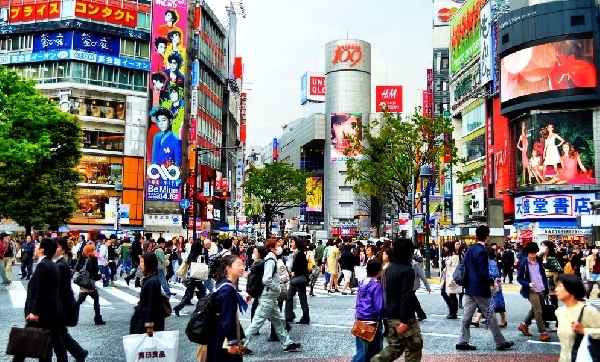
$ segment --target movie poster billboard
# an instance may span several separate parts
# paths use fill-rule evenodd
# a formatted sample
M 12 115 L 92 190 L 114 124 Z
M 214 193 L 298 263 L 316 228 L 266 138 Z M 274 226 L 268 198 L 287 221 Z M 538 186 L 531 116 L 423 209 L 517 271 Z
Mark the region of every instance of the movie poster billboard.
M 571 185 L 588 184 L 595 184 L 594 168 L 595 164 L 593 130 L 593 110 L 547 113 L 536 114 L 519 120 L 514 124 L 516 137 L 515 141 L 517 173 L 517 187 L 535 184 L 567 184 Z
M 175 0 L 167 3 L 157 0 L 153 1 L 153 17 L 151 37 L 151 68 L 149 97 L 150 107 L 148 132 L 146 201 L 181 201 L 181 168 L 183 160 L 184 100 L 186 45 L 186 37 L 187 0 Z
M 323 178 L 319 177 L 310 177 L 306 179 L 306 212 L 323 212 Z
M 331 162 L 344 162 L 351 158 L 358 158 L 361 156 L 362 140 L 359 147 L 352 147 L 350 140 L 351 139 L 358 135 L 360 140 L 361 136 L 362 113 L 358 112 L 340 112 L 340 113 L 331 113 L 331 138 L 330 142 L 331 152 Z
M 503 57 L 501 61 L 501 82 L 502 86 L 501 99 L 502 103 L 521 97 L 536 95 L 541 98 L 549 97 L 547 92 L 568 91 L 570 95 L 574 89 L 594 89 L 597 85 L 596 68 L 594 64 L 594 39 L 583 39 L 563 40 L 534 46 L 523 49 Z

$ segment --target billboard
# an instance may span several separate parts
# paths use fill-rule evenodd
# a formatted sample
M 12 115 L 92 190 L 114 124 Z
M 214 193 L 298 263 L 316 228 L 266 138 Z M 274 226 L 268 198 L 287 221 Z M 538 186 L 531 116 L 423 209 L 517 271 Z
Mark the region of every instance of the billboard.
M 361 153 L 360 149 L 349 151 L 350 145 L 349 138 L 357 135 L 361 136 L 360 124 L 362 126 L 362 113 L 358 112 L 343 112 L 339 113 L 331 113 L 331 162 L 344 162 L 351 157 L 356 158 L 360 157 Z
M 306 72 L 301 78 L 301 105 L 304 105 L 307 101 L 318 102 L 325 102 L 325 75 L 321 73 Z
M 464 3 L 454 15 L 450 21 L 450 28 L 451 40 L 450 53 L 451 63 L 450 68 L 452 74 L 459 70 L 479 53 L 481 45 L 480 40 L 480 10 L 487 0 L 466 0 Z
M 306 204 L 307 202 L 306 211 L 309 212 L 323 212 L 323 178 L 319 177 L 310 177 L 306 179 Z
M 556 219 L 575 218 L 581 215 L 587 215 L 592 211 L 590 207 L 590 201 L 595 201 L 596 197 L 595 193 L 562 193 L 558 194 L 545 194 L 543 195 L 537 194 L 518 196 L 514 198 L 515 212 L 515 220 L 536 219 Z
M 79 18 L 84 18 L 94 20 L 101 22 L 107 22 L 113 24 L 120 25 L 132 28 L 137 28 L 137 18 L 138 14 L 136 10 L 124 9 L 120 7 L 107 5 L 84 0 L 76 0 L 75 7 L 75 16 Z M 155 8 L 158 4 L 157 2 L 154 6 Z
M 594 168 L 595 164 L 593 126 L 594 119 L 592 109 L 583 111 L 577 111 L 536 114 L 522 119 L 514 123 L 515 131 L 516 159 L 517 187 L 535 184 L 567 184 L 571 185 L 588 184 L 595 184 Z
M 491 3 L 488 2 L 481 10 L 480 15 L 480 59 L 479 63 L 481 80 L 481 84 L 484 85 L 490 82 L 495 83 L 496 79 L 495 62 L 495 46 L 494 26 L 492 16 L 492 10 Z M 495 89 L 494 83 L 491 89 Z
M 169 3 L 169 8 L 162 2 L 153 2 L 153 10 L 152 37 L 152 45 L 150 57 L 152 70 L 149 89 L 150 111 L 150 120 L 148 130 L 146 197 L 146 201 L 181 201 L 181 168 L 183 160 L 183 144 L 182 140 L 184 124 L 184 99 L 186 44 L 187 40 L 185 22 L 187 14 L 187 0 L 181 0 Z M 183 24 L 182 28 L 177 24 Z
M 52 1 L 48 2 L 38 2 L 37 4 L 17 5 L 10 5 L 10 13 L 8 22 L 12 24 L 16 23 L 32 21 L 43 21 L 53 19 L 59 19 L 61 15 L 61 1 Z
M 434 26 L 448 26 L 453 15 L 457 12 L 464 0 L 457 1 L 451 0 L 434 0 L 433 7 L 433 18 Z
M 376 100 L 375 105 L 376 112 L 380 112 L 383 107 L 386 107 L 389 112 L 399 113 L 402 112 L 403 100 L 402 85 L 395 85 L 393 86 L 376 86 L 375 91 L 376 95 L 375 100 Z
M 68 49 L 80 50 L 93 53 L 112 55 L 118 57 L 120 53 L 120 38 L 114 37 L 89 32 L 77 31 L 64 31 L 48 32 L 34 35 L 33 42 L 33 52 L 41 52 L 49 50 Z
M 505 56 L 501 60 L 501 82 L 502 86 L 501 99 L 502 103 L 521 97 L 533 97 L 523 99 L 523 101 L 553 97 L 564 95 L 573 95 L 575 90 L 589 91 L 595 89 L 597 85 L 596 70 L 594 63 L 594 50 L 593 41 L 592 37 L 584 39 L 563 40 L 529 47 Z M 554 94 L 550 92 L 562 92 Z

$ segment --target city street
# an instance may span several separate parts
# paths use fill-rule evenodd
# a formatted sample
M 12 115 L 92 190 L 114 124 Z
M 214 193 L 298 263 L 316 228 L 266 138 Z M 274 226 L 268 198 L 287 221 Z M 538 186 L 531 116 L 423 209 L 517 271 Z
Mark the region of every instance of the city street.
M 424 361 L 456 361 L 468 354 L 471 361 L 491 361 L 495 360 L 512 361 L 530 360 L 529 355 L 534 354 L 537 362 L 556 361 L 560 348 L 555 336 L 550 343 L 537 342 L 537 333 L 533 327 L 534 337 L 524 337 L 515 329 L 530 305 L 516 291 L 516 285 L 507 285 L 505 294 L 508 312 L 508 327 L 503 331 L 507 339 L 516 342 L 511 351 L 496 352 L 491 334 L 484 332 L 483 324 L 478 328 L 472 327 L 471 344 L 478 346 L 478 351 L 457 353 L 454 346 L 457 342 L 460 320 L 446 320 L 447 311 L 437 285 L 432 285 L 433 291 L 429 295 L 424 289 L 419 290 L 419 298 L 429 318 L 420 324 L 425 342 Z M 269 326 L 265 325 L 249 346 L 256 355 L 244 357 L 245 361 L 291 361 L 296 360 L 327 361 L 349 361 L 354 351 L 354 338 L 348 333 L 354 318 L 355 296 L 325 293 L 322 277 L 315 287 L 316 297 L 309 298 L 311 325 L 294 325 L 291 334 L 292 339 L 305 347 L 300 353 L 284 353 L 278 343 L 268 342 Z M 138 290 L 128 286 L 120 279 L 117 288 L 100 289 L 102 315 L 107 322 L 106 326 L 94 326 L 93 321 L 93 312 L 91 300 L 84 303 L 81 310 L 79 326 L 70 329 L 71 333 L 82 346 L 90 351 L 89 362 L 124 361 L 121 337 L 128 332 L 130 316 L 137 301 Z M 5 326 L 23 325 L 23 307 L 25 299 L 27 282 L 14 280 L 10 287 L 0 287 L 0 323 Z M 166 330 L 180 330 L 179 362 L 195 361 L 196 345 L 188 342 L 183 331 L 193 306 L 185 307 L 180 317 L 173 315 L 166 320 Z M 171 288 L 177 295 L 172 302 L 180 299 L 183 294 L 182 284 L 176 284 Z M 6 346 L 9 329 L 4 327 L 0 334 L 0 345 Z M 242 325 L 246 327 L 250 323 L 249 312 L 241 316 Z M 14 279 L 18 279 L 18 270 L 14 268 Z M 9 356 L 2 356 L 1 361 L 10 361 Z M 600 305 L 600 299 L 593 299 L 596 306 Z M 295 309 L 299 319 L 300 310 Z M 240 288 L 245 289 L 242 281 Z

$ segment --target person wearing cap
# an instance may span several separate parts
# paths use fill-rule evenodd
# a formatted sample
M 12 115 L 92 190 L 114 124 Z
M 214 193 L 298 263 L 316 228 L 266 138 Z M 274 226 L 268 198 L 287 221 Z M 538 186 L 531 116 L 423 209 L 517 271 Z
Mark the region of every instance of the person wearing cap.
M 9 239 L 8 234 L 4 233 L 0 233 L 0 276 L 2 279 L 2 284 L 7 286 L 11 284 L 11 280 L 7 278 L 4 260 L 3 260 L 5 257 L 5 253 L 8 252 L 9 248 Z
M 71 287 L 71 270 L 64 256 L 71 251 L 67 241 L 64 238 L 60 237 L 56 238 L 57 248 L 53 258 L 59 270 L 59 299 L 62 305 L 63 317 L 73 314 L 75 311 L 69 308 L 75 308 L 79 309 L 79 305 L 75 300 L 73 291 Z M 62 337 L 65 347 L 69 353 L 75 358 L 76 362 L 84 362 L 89 352 L 81 347 L 81 345 L 70 335 L 67 327 L 62 323 L 61 328 Z

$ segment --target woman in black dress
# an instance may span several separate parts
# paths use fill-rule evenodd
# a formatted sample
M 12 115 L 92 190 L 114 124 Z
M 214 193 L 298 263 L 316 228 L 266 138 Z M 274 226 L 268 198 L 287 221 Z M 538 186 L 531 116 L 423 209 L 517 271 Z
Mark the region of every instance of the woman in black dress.
M 142 334 L 147 333 L 150 335 L 155 331 L 164 331 L 165 321 L 165 314 L 162 306 L 161 285 L 158 279 L 158 260 L 155 254 L 151 252 L 145 252 L 140 258 L 139 267 L 143 270 L 142 286 L 138 303 L 134 309 L 134 313 L 130 322 L 130 334 Z

